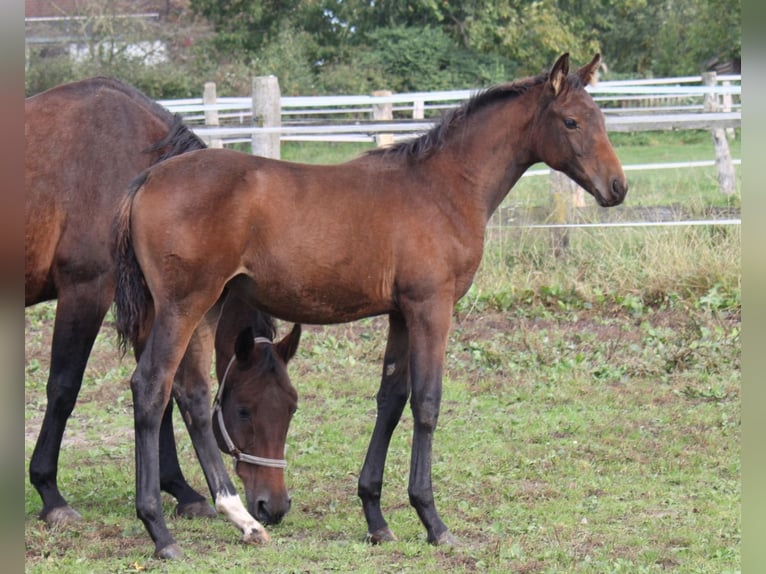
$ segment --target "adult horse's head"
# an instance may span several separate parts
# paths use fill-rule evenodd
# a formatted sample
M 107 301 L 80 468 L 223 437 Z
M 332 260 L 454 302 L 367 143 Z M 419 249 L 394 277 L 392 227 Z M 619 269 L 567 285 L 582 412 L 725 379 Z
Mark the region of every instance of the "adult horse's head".
M 277 343 L 273 343 L 269 338 L 256 336 L 252 328 L 248 327 L 242 330 L 237 337 L 233 356 L 225 367 L 214 406 L 213 419 L 213 430 L 220 449 L 234 457 L 236 472 L 244 484 L 248 511 L 259 521 L 265 524 L 278 524 L 290 508 L 291 502 L 284 480 L 286 438 L 290 422 L 297 407 L 298 395 L 287 374 L 286 366 L 297 350 L 301 332 L 301 324 L 296 324 L 290 333 Z
M 549 73 L 544 89 L 543 101 L 536 117 L 532 141 L 536 143 L 536 155 L 549 166 L 565 173 L 592 195 L 601 206 L 612 206 L 620 204 L 624 199 L 629 187 L 621 165 L 607 136 L 603 114 L 585 88 L 595 79 L 601 59 L 597 53 L 591 62 L 569 75 L 569 54 L 563 54 L 556 62 Z

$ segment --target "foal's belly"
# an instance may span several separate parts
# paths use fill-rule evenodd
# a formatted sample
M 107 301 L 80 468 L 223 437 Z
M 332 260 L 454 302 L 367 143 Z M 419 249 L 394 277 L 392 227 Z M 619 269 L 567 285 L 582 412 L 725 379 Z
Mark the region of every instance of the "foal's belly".
M 393 294 L 391 289 L 383 286 L 375 286 L 365 281 L 353 282 L 344 281 L 339 278 L 334 281 L 312 280 L 306 276 L 286 277 L 282 274 L 281 281 L 277 275 L 274 279 L 262 279 L 240 276 L 230 281 L 230 287 L 253 306 L 283 320 L 308 324 L 329 324 L 349 322 L 366 317 L 388 313 L 394 309 Z

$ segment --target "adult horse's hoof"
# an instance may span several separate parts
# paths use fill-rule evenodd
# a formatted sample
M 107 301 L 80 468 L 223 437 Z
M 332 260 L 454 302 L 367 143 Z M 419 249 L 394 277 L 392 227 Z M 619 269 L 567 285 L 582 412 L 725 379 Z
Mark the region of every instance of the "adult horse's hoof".
M 369 543 L 375 545 L 380 544 L 384 542 L 393 542 L 398 540 L 397 538 L 387 525 L 384 527 L 379 529 L 374 532 L 368 532 L 365 540 Z
M 80 514 L 69 506 L 58 507 L 53 509 L 45 515 L 40 514 L 40 518 L 43 519 L 48 527 L 64 525 L 82 520 L 82 518 Z
M 183 557 L 183 552 L 181 548 L 178 544 L 173 543 L 161 549 L 155 550 L 155 557 L 161 559 L 179 559 Z
M 206 501 L 201 501 L 185 504 L 178 504 L 175 509 L 174 514 L 175 517 L 191 518 L 208 518 L 217 516 L 217 511 Z
M 450 547 L 456 547 L 460 545 L 459 541 L 449 530 L 445 530 L 444 532 L 437 537 L 433 539 L 429 538 L 428 542 L 433 545 L 437 546 Z
M 268 533 L 264 528 L 259 530 L 253 530 L 248 533 L 245 533 L 242 538 L 243 543 L 259 545 L 266 544 L 270 542 L 270 537 Z

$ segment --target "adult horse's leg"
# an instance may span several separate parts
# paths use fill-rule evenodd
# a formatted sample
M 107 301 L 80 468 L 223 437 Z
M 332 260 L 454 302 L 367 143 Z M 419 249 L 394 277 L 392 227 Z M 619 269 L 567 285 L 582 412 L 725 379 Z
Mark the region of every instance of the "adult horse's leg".
M 402 308 L 408 328 L 410 359 L 411 398 L 410 402 L 413 415 L 414 427 L 408 490 L 410 501 L 427 530 L 427 542 L 437 545 L 453 545 L 456 541 L 439 516 L 434 503 L 432 483 L 432 446 L 439 413 L 442 390 L 442 372 L 452 308 L 452 297 L 443 297 L 437 300 L 412 303 L 406 300 L 402 301 Z
M 398 314 L 390 314 L 389 319 L 389 329 L 388 340 L 383 363 L 383 371 L 380 388 L 377 395 L 377 417 L 365 460 L 358 480 L 358 494 L 361 500 L 368 527 L 367 540 L 375 544 L 396 539 L 383 516 L 380 505 L 385 462 L 392 435 L 400 419 L 410 392 L 408 346 L 407 328 L 402 317 Z
M 80 519 L 80 515 L 69 506 L 58 489 L 57 480 L 58 459 L 66 423 L 74 408 L 81 385 L 88 358 L 106 312 L 111 302 L 111 298 L 102 296 L 103 286 L 97 282 L 77 285 L 71 288 L 63 287 L 59 291 L 51 348 L 51 361 L 47 389 L 47 405 L 42 425 L 30 463 L 30 480 L 42 498 L 43 507 L 39 515 L 49 525 L 58 524 Z
M 169 401 L 162 420 L 160 430 L 160 488 L 178 500 L 174 515 L 190 518 L 199 517 L 211 517 L 217 515 L 216 511 L 212 508 L 205 497 L 191 487 L 185 479 L 179 464 L 172 419 L 173 415 L 173 401 Z

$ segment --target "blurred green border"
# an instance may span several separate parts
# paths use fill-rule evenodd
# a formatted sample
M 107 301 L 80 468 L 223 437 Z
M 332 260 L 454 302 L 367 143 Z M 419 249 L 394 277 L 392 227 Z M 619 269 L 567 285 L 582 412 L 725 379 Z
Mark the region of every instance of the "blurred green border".
M 760 103 L 766 90 L 766 63 L 763 58 L 766 47 L 766 38 L 763 34 L 763 24 L 766 14 L 766 5 L 761 1 L 749 0 L 744 3 L 743 60 L 743 102 L 748 101 L 743 107 L 742 154 L 743 158 L 742 228 L 743 308 L 742 334 L 743 348 L 743 442 L 742 479 L 743 483 L 742 516 L 743 546 L 742 563 L 743 573 L 760 572 L 766 563 L 766 546 L 762 543 L 766 526 L 766 415 L 766 339 L 766 261 L 763 254 L 763 247 L 766 242 L 766 193 L 758 165 L 766 151 L 766 111 Z

